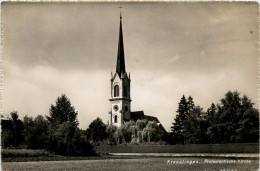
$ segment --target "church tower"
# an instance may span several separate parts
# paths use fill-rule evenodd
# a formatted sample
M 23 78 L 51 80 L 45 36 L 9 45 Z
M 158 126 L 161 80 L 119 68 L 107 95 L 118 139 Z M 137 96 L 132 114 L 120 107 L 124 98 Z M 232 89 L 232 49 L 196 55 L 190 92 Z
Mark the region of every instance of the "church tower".
M 121 12 L 120 11 L 120 16 L 119 35 L 118 48 L 117 57 L 116 70 L 115 74 L 111 73 L 111 97 L 109 100 L 111 103 L 111 111 L 109 112 L 110 116 L 110 124 L 113 125 L 120 127 L 125 123 L 123 122 L 129 121 L 131 118 L 130 114 L 131 112 L 131 108 L 130 87 L 130 72 L 128 76 L 125 69 L 124 44 L 123 43 L 122 20 Z

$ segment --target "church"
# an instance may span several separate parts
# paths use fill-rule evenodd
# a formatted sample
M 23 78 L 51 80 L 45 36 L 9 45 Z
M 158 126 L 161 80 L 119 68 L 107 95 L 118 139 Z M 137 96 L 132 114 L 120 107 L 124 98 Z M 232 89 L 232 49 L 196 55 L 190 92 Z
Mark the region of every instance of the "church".
M 118 127 L 120 127 L 126 122 L 133 120 L 135 121 L 139 119 L 146 119 L 149 121 L 155 121 L 159 126 L 160 122 L 156 117 L 146 115 L 145 116 L 143 111 L 138 111 L 132 112 L 131 109 L 131 82 L 130 73 L 127 74 L 125 64 L 124 48 L 123 37 L 122 24 L 122 20 L 121 11 L 120 13 L 119 38 L 118 43 L 117 61 L 116 64 L 116 70 L 115 74 L 111 73 L 111 97 L 109 100 L 111 103 L 110 119 L 109 123 L 110 125 L 114 125 Z

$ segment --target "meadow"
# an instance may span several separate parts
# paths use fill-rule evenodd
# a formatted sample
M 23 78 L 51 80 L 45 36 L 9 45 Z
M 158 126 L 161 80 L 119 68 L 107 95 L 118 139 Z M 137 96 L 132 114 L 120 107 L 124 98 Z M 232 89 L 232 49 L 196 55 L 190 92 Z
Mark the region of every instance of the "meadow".
M 241 143 L 233 144 L 229 143 L 231 144 L 197 144 L 175 145 L 128 145 L 106 146 L 95 146 L 95 148 L 94 148 L 96 152 L 109 153 L 255 153 L 259 154 L 259 143 Z
M 243 159 L 221 158 L 205 158 L 183 157 L 174 158 L 172 157 L 156 158 L 142 157 L 144 158 L 126 159 L 120 159 L 84 160 L 58 161 L 49 161 L 27 162 L 2 162 L 2 170 L 189 170 L 238 170 L 258 170 L 259 166 L 258 162 L 259 162 L 258 158 L 252 159 Z

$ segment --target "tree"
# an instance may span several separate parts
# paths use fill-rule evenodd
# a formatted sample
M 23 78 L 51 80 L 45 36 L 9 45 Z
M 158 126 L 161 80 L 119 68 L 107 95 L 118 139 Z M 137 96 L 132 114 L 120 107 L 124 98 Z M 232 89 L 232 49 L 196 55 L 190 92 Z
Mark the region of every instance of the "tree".
M 14 111 L 10 113 L 12 120 L 12 127 L 11 131 L 13 135 L 13 142 L 11 144 L 14 146 L 12 147 L 18 148 L 21 143 L 22 143 L 23 139 L 22 133 L 23 127 L 23 122 L 19 119 L 19 115 L 18 115 L 17 111 Z
M 87 156 L 85 155 L 89 156 L 96 155 L 94 149 L 94 148 L 86 139 L 84 131 L 79 129 L 80 128 L 77 128 L 72 139 L 72 143 L 73 147 L 71 151 L 71 154 L 77 156 Z
M 32 148 L 39 149 L 47 148 L 46 143 L 47 145 L 47 141 L 48 135 L 47 135 L 49 123 L 43 116 L 39 115 L 34 119 L 34 127 L 33 131 L 34 139 L 34 144 L 36 144 L 32 146 Z
M 86 133 L 87 140 L 91 141 L 92 142 L 97 142 L 102 141 L 108 138 L 108 135 L 106 131 L 106 126 L 99 117 L 98 118 L 91 122 L 89 126 L 89 128 L 87 128 Z
M 242 119 L 239 122 L 239 129 L 236 130 L 238 135 L 237 137 L 238 137 L 237 141 L 244 142 L 252 143 L 254 142 L 258 142 L 259 138 L 259 113 L 256 109 L 250 108 L 243 113 Z
M 137 120 L 136 123 L 138 130 L 141 131 L 145 128 L 148 122 L 148 120 L 146 119 L 142 119 L 144 120 Z
M 56 105 L 51 105 L 50 112 L 50 116 L 48 117 L 47 118 L 50 123 L 48 127 L 48 146 L 47 146 L 50 151 L 54 151 L 56 154 L 65 155 L 87 155 L 92 154 L 93 148 L 84 138 L 84 137 L 80 135 L 81 131 L 78 128 L 77 112 L 75 112 L 75 110 L 73 106 L 72 107 L 70 101 L 64 94 L 57 98 Z M 84 148 L 81 147 L 86 147 Z
M 192 97 L 190 96 L 188 97 L 187 106 L 187 111 L 189 115 L 193 110 L 195 107 L 195 105 Z
M 33 118 L 26 115 L 23 119 L 23 123 L 24 127 L 23 131 L 24 143 L 25 147 L 29 149 L 45 149 L 47 148 L 48 130 L 48 122 L 43 116 L 39 115 L 34 119 Z
M 142 143 L 144 139 L 143 134 L 143 130 L 146 126 L 148 122 L 148 120 L 146 119 L 142 119 L 144 120 L 137 120 L 136 122 L 137 132 L 136 139 L 136 143 Z
M 58 97 L 56 103 L 56 105 L 51 105 L 50 110 L 50 117 L 47 117 L 51 124 L 61 124 L 65 122 L 69 122 L 75 124 L 73 125 L 78 126 L 77 114 L 79 113 L 75 112 L 75 108 L 72 106 L 70 101 L 65 94 L 62 94 L 61 97 Z
M 244 95 L 241 100 L 241 106 L 242 110 L 241 108 L 242 112 L 241 110 L 242 113 L 246 112 L 246 110 L 253 108 L 254 103 L 252 103 L 250 99 L 245 95 Z
M 1 147 L 4 148 L 13 148 L 15 146 L 14 141 L 14 124 L 13 120 L 9 118 L 8 120 L 2 119 L 1 120 Z
M 152 142 L 156 142 L 164 140 L 166 140 L 167 134 L 162 125 L 158 125 L 156 121 L 149 121 L 146 119 L 142 120 L 138 120 L 135 123 L 135 121 L 131 120 L 120 127 L 118 127 L 111 125 L 107 125 L 106 131 L 108 134 L 108 143 L 111 144 L 119 144 L 130 143 L 133 145 L 148 142 L 148 143 Z
M 154 121 L 149 121 L 145 128 L 143 130 L 143 134 L 147 139 L 146 138 L 147 142 L 157 141 L 159 140 L 158 136 L 159 132 L 159 128 L 156 122 Z
M 217 121 L 216 116 L 217 118 L 217 108 L 215 104 L 213 102 L 210 107 L 210 108 L 207 109 L 206 115 L 206 119 L 209 123 L 209 125 L 212 125 L 216 123 Z
M 172 132 L 174 139 L 175 143 L 179 143 L 183 144 L 184 142 L 184 125 L 187 118 L 188 110 L 187 100 L 186 99 L 184 95 L 183 96 L 180 101 L 179 104 L 176 117 L 174 120 L 176 121 L 172 124 L 174 125 L 170 128 L 172 128 Z
M 36 144 L 33 142 L 31 142 L 35 139 L 33 131 L 34 127 L 34 124 L 33 117 L 30 117 L 26 115 L 25 117 L 24 115 L 23 121 L 24 125 L 23 134 L 22 132 L 24 139 L 24 144 L 28 147 L 25 147 L 30 149 L 31 148 L 31 144 L 32 146 Z
M 108 144 L 113 145 L 115 145 L 117 141 L 116 136 L 115 138 L 115 133 L 117 129 L 117 127 L 113 125 L 107 125 L 106 128 L 106 132 L 108 135 Z
M 239 93 L 236 91 L 233 92 L 229 91 L 225 95 L 225 97 L 221 99 L 219 104 L 217 106 L 213 105 L 208 109 L 207 114 L 207 119 L 210 123 L 207 134 L 211 143 L 235 143 L 258 142 L 258 137 L 259 129 L 258 131 L 259 122 L 258 124 L 259 112 L 253 108 L 253 104 L 249 98 L 245 95 L 241 98 Z
M 190 113 L 185 124 L 185 143 L 191 144 L 206 143 L 207 143 L 207 131 L 208 123 L 206 120 L 205 114 L 200 106 L 196 106 Z
M 115 132 L 115 137 L 117 144 L 126 143 L 131 142 L 132 138 L 135 138 L 137 134 L 137 127 L 135 122 L 131 120 L 131 121 L 125 123 L 125 124 L 118 128 L 117 129 Z

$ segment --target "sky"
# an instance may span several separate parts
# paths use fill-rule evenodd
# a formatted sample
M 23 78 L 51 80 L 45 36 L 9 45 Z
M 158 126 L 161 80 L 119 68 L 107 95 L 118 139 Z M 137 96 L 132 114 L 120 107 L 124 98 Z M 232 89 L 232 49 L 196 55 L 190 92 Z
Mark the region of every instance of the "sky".
M 195 104 L 201 106 L 205 111 L 213 103 L 218 103 L 228 90 L 237 91 L 248 96 L 254 103 L 258 105 L 257 80 L 259 48 L 258 39 L 258 4 L 253 2 L 153 2 L 103 3 L 99 2 L 77 3 L 29 3 L 7 2 L 2 4 L 2 102 L 2 111 L 5 117 L 12 111 L 18 111 L 20 119 L 26 115 L 34 117 L 38 115 L 49 115 L 49 108 L 61 94 L 66 94 L 78 113 L 79 127 L 85 130 L 91 122 L 99 116 L 105 124 L 109 120 L 110 102 L 110 82 L 111 72 L 115 73 L 119 28 L 119 6 L 122 6 L 122 22 L 124 42 L 126 69 L 131 75 L 131 111 L 138 111 L 143 110 L 145 114 L 157 117 L 168 132 L 176 115 L 179 99 L 184 95 L 193 97 Z

